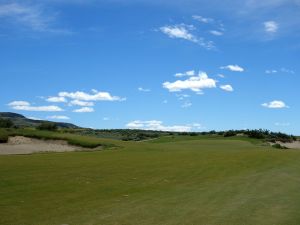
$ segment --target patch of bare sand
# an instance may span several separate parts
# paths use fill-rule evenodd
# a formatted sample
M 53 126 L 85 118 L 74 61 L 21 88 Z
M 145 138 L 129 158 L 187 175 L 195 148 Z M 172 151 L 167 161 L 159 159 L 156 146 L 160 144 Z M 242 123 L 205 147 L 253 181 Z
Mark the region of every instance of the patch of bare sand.
M 5 155 L 24 154 L 28 154 L 42 152 L 63 152 L 82 151 L 86 151 L 99 150 L 99 148 L 93 149 L 88 149 L 76 146 L 70 145 L 66 141 L 60 140 L 42 140 L 24 137 L 20 136 L 15 136 L 17 137 L 9 137 L 8 143 L 4 144 L 0 144 L 0 155 Z
M 293 149 L 300 149 L 300 141 L 295 141 L 290 143 L 276 142 L 279 144 L 288 148 Z

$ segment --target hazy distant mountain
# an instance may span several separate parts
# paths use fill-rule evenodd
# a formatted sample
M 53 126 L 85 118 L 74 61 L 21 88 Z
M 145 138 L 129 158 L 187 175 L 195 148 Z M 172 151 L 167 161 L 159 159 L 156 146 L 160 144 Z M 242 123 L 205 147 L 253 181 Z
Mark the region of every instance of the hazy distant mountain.
M 14 124 L 15 125 L 19 127 L 35 127 L 39 125 L 44 122 L 48 122 L 50 121 L 42 120 L 38 120 L 26 118 L 26 117 L 20 114 L 8 112 L 0 112 L 0 118 L 10 119 Z M 79 128 L 79 127 L 73 124 L 69 123 L 58 122 L 54 122 L 52 123 L 56 123 L 58 127 L 63 128 Z

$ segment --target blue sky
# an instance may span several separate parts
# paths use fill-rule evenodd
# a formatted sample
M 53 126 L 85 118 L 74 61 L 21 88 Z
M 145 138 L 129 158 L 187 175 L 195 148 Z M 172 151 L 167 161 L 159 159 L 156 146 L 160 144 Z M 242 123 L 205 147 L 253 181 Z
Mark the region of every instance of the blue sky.
M 212 0 L 167 0 L 163 1 L 149 0 L 60 0 L 28 1 L 0 0 L 0 74 L 1 78 L 0 101 L 0 111 L 10 111 L 23 114 L 28 117 L 70 122 L 84 127 L 103 128 L 130 128 L 185 131 L 195 131 L 262 128 L 300 135 L 300 107 L 298 98 L 300 79 L 298 75 L 300 68 L 299 60 L 300 42 L 300 0 L 247 0 L 243 1 L 233 0 L 222 1 Z

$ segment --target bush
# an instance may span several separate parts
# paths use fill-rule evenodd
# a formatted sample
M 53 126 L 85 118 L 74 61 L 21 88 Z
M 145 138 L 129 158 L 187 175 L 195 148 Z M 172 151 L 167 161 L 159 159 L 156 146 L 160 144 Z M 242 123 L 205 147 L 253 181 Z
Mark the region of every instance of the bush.
M 223 136 L 225 137 L 229 137 L 236 136 L 236 132 L 231 130 L 230 131 L 226 131 Z
M 8 141 L 8 136 L 4 135 L 6 136 L 0 136 L 0 143 L 7 143 Z
M 36 128 L 40 130 L 56 131 L 58 128 L 56 124 L 55 123 L 45 122 L 43 123 L 42 123 Z
M 249 130 L 246 132 L 249 138 L 262 139 L 263 139 L 270 134 L 269 133 L 269 132 L 265 130 Z
M 10 119 L 4 119 L 0 118 L 0 128 L 9 128 L 13 127 L 14 124 L 13 123 Z
M 272 145 L 272 147 L 279 149 L 288 149 L 288 148 L 277 143 L 277 144 Z

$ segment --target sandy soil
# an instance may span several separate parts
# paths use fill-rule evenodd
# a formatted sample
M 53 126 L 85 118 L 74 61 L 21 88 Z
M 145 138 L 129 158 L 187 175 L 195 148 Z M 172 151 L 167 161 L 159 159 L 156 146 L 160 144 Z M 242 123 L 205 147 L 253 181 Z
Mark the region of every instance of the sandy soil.
M 17 137 L 10 137 L 7 144 L 0 144 L 0 155 L 22 154 L 28 154 L 40 152 L 66 152 L 77 151 L 90 150 L 92 149 L 87 149 L 76 146 L 70 145 L 65 141 L 59 140 L 41 140 L 23 137 L 19 136 L 15 136 Z
M 300 149 L 300 141 L 295 141 L 291 143 L 285 143 L 279 142 L 277 143 L 288 148 L 293 149 Z

